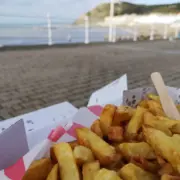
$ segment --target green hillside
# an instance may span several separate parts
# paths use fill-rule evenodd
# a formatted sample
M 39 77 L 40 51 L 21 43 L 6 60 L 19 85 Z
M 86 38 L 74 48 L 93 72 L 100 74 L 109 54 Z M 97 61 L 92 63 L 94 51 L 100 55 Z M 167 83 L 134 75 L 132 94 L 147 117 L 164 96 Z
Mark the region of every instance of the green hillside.
M 119 3 L 115 4 L 115 16 L 126 14 L 140 14 L 159 13 L 165 13 L 163 14 L 170 13 L 176 13 L 180 12 L 180 3 L 173 4 L 159 5 L 149 5 L 151 6 L 145 5 L 138 5 L 124 2 L 120 4 Z M 108 3 L 104 3 L 97 6 L 97 7 L 87 13 L 91 18 L 93 20 L 98 21 L 103 19 L 107 16 L 109 16 L 110 6 L 110 4 Z M 77 20 L 76 23 L 77 23 L 81 22 L 84 16 L 83 16 Z

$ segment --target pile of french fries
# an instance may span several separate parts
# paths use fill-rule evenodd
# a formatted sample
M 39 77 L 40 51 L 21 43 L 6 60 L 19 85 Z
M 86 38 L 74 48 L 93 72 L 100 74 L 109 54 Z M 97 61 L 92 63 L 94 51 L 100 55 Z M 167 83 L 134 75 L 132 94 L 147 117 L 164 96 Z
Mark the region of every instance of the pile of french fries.
M 51 158 L 46 158 L 33 162 L 23 178 L 23 180 L 180 180 L 180 121 L 169 119 L 166 115 L 163 110 L 158 96 L 149 93 L 147 100 L 142 100 L 135 109 L 131 107 L 125 106 L 117 107 L 113 105 L 106 105 L 104 108 L 100 118 L 93 123 L 90 129 L 86 128 L 80 128 L 76 129 L 77 141 L 68 143 L 63 143 L 55 144 L 51 149 Z

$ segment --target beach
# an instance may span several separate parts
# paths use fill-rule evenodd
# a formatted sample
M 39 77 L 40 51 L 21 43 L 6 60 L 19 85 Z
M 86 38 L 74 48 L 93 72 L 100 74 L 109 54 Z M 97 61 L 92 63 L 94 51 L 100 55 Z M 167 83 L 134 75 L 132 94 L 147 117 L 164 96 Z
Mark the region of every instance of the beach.
M 5 27 L 0 26 L 0 46 L 24 45 L 47 45 L 48 43 L 48 30 L 46 26 L 45 25 L 41 26 L 26 25 L 19 25 L 17 26 L 3 26 Z M 84 25 L 80 26 L 70 25 L 54 25 L 54 23 L 51 30 L 52 32 L 52 44 L 63 44 L 80 43 L 84 43 L 85 39 L 85 32 Z M 108 40 L 107 37 L 108 37 L 109 29 L 108 27 L 92 26 L 89 29 L 89 34 L 90 42 L 103 42 Z M 132 36 L 132 33 L 131 33 L 124 28 L 117 28 L 117 37 L 126 36 Z
M 179 71 L 180 67 L 179 59 L 180 55 L 180 41 L 168 42 L 170 41 L 145 41 L 143 42 L 126 42 L 114 44 L 86 45 L 46 47 L 40 48 L 34 47 L 30 49 L 26 48 L 3 50 L 3 48 L 0 52 L 0 119 L 5 119 L 22 114 L 26 113 L 64 101 L 68 101 L 77 107 L 86 106 L 91 93 L 121 76 L 126 73 L 128 77 L 128 83 L 129 89 L 151 85 L 150 76 L 151 72 L 157 71 L 161 72 L 168 86 L 173 86 L 180 87 L 180 75 Z

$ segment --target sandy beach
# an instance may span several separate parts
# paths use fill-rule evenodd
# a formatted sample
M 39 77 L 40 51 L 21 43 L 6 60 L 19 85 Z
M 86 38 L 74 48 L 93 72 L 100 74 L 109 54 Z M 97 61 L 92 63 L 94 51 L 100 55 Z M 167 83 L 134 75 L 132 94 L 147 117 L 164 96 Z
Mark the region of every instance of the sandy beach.
M 163 41 L 150 42 L 134 42 L 114 44 L 108 44 L 71 47 L 58 47 L 38 49 L 10 50 L 0 51 L 0 118 L 5 119 L 42 108 L 67 100 L 78 107 L 86 105 L 92 92 L 101 87 L 118 78 L 126 72 L 128 76 L 128 84 L 130 89 L 138 87 L 151 85 L 150 77 L 150 73 L 154 71 L 160 71 L 168 85 L 173 86 L 180 87 L 180 75 L 179 71 L 180 67 L 179 59 L 180 55 L 180 41 L 175 42 Z

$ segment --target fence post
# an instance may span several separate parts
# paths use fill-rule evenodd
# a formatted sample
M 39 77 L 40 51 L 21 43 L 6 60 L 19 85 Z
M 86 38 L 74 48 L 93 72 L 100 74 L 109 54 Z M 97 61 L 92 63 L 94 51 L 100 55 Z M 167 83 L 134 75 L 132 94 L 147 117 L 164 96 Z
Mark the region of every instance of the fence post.
M 134 29 L 133 41 L 137 41 L 137 33 L 138 35 L 137 28 L 137 24 L 136 26 L 135 24 Z
M 84 43 L 87 44 L 89 44 L 89 16 L 86 15 L 84 19 L 85 21 L 85 39 Z
M 115 43 L 116 41 L 116 36 L 117 32 L 116 29 L 117 31 L 116 27 L 117 29 L 116 25 L 114 25 L 113 30 L 113 37 L 112 42 Z
M 48 44 L 50 47 L 53 43 L 52 42 L 52 33 L 51 22 L 51 18 L 49 13 L 47 13 L 47 21 L 48 35 Z
M 178 38 L 179 30 L 177 26 L 175 29 L 175 39 L 177 39 Z
M 115 6 L 114 8 L 115 4 L 114 0 L 111 0 L 110 7 L 110 16 L 109 29 L 109 42 L 112 42 L 113 40 L 113 22 L 112 22 L 114 15 L 114 10 Z
M 151 27 L 150 36 L 150 40 L 154 40 L 154 24 L 152 24 Z
M 168 30 L 168 25 L 165 24 L 164 27 L 164 32 L 163 39 L 167 39 L 168 37 L 167 38 Z

